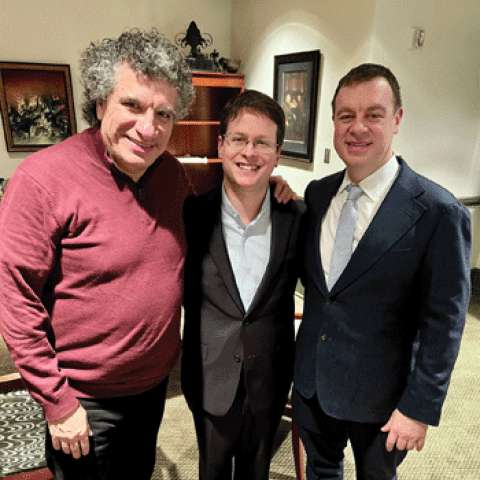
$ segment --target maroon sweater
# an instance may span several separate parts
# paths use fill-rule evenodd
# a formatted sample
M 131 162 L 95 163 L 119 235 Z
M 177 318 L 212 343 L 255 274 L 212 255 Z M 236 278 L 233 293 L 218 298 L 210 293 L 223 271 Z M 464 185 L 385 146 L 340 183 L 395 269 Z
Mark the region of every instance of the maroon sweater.
M 177 360 L 180 349 L 179 327 L 183 285 L 183 270 L 186 247 L 182 214 L 184 200 L 191 192 L 191 186 L 180 163 L 167 152 L 149 169 L 137 184 L 116 169 L 109 159 L 97 128 L 91 128 L 59 144 L 36 153 L 24 160 L 10 180 L 0 211 L 0 324 L 2 333 L 14 360 L 32 395 L 42 405 L 47 420 L 53 421 L 71 412 L 78 404 L 76 397 L 107 397 L 137 394 L 155 386 L 167 376 Z

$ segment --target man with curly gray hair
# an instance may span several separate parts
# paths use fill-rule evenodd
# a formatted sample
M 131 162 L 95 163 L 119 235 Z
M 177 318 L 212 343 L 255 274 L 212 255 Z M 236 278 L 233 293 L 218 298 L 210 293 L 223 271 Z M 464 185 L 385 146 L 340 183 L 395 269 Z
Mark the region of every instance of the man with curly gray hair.
M 118 37 L 91 44 L 81 57 L 82 82 L 85 88 L 83 113 L 91 128 L 28 157 L 17 169 L 6 190 L 0 215 L 0 329 L 32 397 L 42 406 L 47 422 L 46 454 L 48 465 L 57 479 L 150 479 L 154 467 L 156 440 L 163 414 L 168 376 L 180 353 L 180 309 L 183 291 L 183 267 L 186 249 L 182 211 L 185 198 L 193 191 L 180 163 L 166 151 L 174 121 L 185 116 L 195 96 L 187 65 L 175 47 L 156 31 L 130 30 Z
M 140 72 L 152 79 L 161 79 L 167 81 L 173 85 L 177 91 L 177 99 L 174 112 L 176 121 L 182 118 L 187 114 L 194 99 L 194 92 L 190 72 L 180 52 L 162 35 L 154 29 L 146 33 L 139 30 L 132 30 L 121 35 L 118 40 L 108 38 L 98 43 L 93 43 L 83 52 L 80 62 L 82 83 L 84 87 L 83 115 L 87 122 L 92 126 L 98 123 L 97 108 L 97 101 L 106 101 L 108 96 L 115 89 L 116 69 L 122 64 L 126 64 L 136 72 Z

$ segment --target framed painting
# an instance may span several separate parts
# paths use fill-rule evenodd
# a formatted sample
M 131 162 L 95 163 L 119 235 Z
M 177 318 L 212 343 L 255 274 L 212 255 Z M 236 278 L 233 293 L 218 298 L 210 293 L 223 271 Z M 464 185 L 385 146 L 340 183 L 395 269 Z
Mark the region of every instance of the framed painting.
M 282 149 L 282 155 L 292 157 L 307 162 L 313 162 L 313 152 L 317 110 L 318 85 L 321 57 L 320 50 L 274 56 L 274 97 L 284 110 L 286 118 L 286 130 L 285 139 Z
M 76 124 L 74 110 L 70 71 L 70 67 L 66 65 L 27 63 L 0 62 L 0 104 L 7 149 L 10 152 L 34 151 L 55 144 L 76 133 Z

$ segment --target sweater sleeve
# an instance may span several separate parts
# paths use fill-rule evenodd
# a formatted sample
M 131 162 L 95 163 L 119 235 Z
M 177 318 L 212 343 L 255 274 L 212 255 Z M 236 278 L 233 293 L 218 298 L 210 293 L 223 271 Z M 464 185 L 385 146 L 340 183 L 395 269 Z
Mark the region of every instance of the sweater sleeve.
M 52 201 L 47 190 L 19 167 L 9 182 L 0 210 L 0 329 L 14 361 L 31 395 L 42 407 L 48 421 L 58 420 L 78 407 L 78 401 L 69 387 L 67 379 L 59 367 L 51 340 L 51 318 L 47 308 L 42 301 L 42 297 L 53 268 L 63 227 L 55 219 L 52 209 Z

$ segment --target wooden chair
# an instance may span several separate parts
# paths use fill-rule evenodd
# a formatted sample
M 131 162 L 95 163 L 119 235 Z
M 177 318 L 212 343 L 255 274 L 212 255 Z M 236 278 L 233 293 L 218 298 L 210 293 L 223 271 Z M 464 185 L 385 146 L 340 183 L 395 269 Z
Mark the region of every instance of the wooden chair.
M 292 448 L 294 457 L 295 467 L 296 476 L 297 480 L 306 480 L 305 473 L 304 456 L 303 447 L 296 424 L 291 404 L 287 403 L 284 410 L 284 415 L 292 420 Z M 302 313 L 297 312 L 295 315 L 295 320 L 297 321 L 302 319 Z
M 43 468 L 35 470 L 15 474 L 3 477 L 3 480 L 52 480 L 54 477 L 48 468 Z M 22 380 L 18 373 L 11 374 L 0 376 L 0 393 L 6 393 L 11 391 L 23 389 L 25 388 Z
M 284 411 L 284 415 L 292 420 L 292 447 L 294 459 L 296 476 L 296 480 L 305 480 L 305 469 L 304 460 L 303 447 L 295 421 L 293 414 L 291 404 L 286 404 Z

